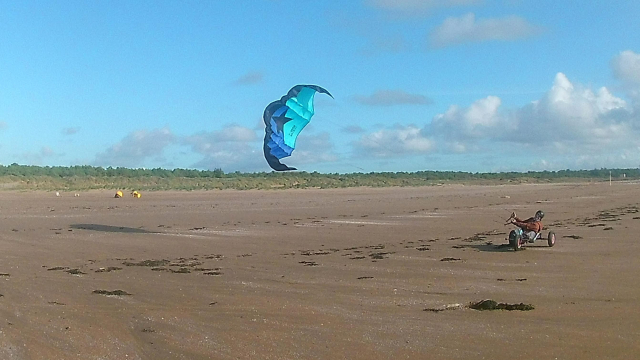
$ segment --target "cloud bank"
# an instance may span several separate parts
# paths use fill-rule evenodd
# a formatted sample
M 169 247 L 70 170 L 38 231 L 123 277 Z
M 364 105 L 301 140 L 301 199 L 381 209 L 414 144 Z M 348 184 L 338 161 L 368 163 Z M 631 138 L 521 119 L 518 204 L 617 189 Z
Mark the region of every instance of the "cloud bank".
M 182 138 L 179 144 L 189 147 L 192 152 L 202 156 L 202 159 L 191 166 L 202 169 L 210 169 L 221 168 L 225 170 L 232 168 L 235 170 L 247 171 L 247 169 L 255 169 L 259 166 L 262 154 L 257 144 L 261 141 L 254 130 L 244 127 L 236 125 L 228 125 L 220 130 L 211 132 L 203 132 Z
M 544 158 L 563 158 L 563 166 L 622 166 L 629 166 L 629 162 L 640 163 L 640 110 L 621 98 L 614 95 L 604 86 L 596 90 L 571 82 L 564 73 L 557 73 L 550 89 L 540 98 L 522 107 L 513 109 L 503 109 L 501 99 L 496 96 L 489 96 L 475 101 L 467 107 L 451 105 L 447 111 L 437 115 L 427 124 L 422 127 L 414 125 L 393 127 L 361 135 L 354 145 L 358 154 L 382 158 L 401 157 L 409 153 L 415 154 L 492 153 L 497 148 L 511 148 L 514 153 L 531 153 L 538 157 L 540 166 L 559 166 L 557 162 L 549 162 Z M 635 54 L 623 53 L 614 63 L 621 77 L 635 83 Z
M 145 130 L 136 131 L 129 134 L 119 142 L 111 146 L 103 152 L 96 155 L 94 165 L 106 167 L 110 166 L 115 167 L 140 167 L 144 165 L 146 160 L 151 158 L 162 162 L 164 150 L 176 141 L 176 136 L 167 128 L 162 128 L 149 131 Z

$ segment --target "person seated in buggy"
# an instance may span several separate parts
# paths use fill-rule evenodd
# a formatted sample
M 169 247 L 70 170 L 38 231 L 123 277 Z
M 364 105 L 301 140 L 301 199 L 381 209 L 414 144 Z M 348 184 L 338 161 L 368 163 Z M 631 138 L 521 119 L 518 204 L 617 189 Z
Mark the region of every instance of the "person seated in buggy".
M 529 240 L 529 242 L 534 242 L 540 234 L 543 229 L 542 218 L 543 220 L 544 214 L 542 210 L 538 210 L 533 217 L 529 218 L 525 220 L 521 219 L 513 212 L 511 216 L 507 222 L 516 226 L 520 229 L 521 233 L 520 235 Z

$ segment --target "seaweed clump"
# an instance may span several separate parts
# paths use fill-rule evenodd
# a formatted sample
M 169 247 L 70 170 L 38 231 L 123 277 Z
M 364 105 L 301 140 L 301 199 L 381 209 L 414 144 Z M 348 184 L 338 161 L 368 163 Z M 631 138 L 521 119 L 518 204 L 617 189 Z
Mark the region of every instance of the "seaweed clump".
M 489 299 L 485 299 L 478 302 L 472 303 L 468 307 L 475 310 L 483 311 L 488 310 L 506 310 L 511 311 L 516 310 L 523 311 L 527 311 L 535 309 L 534 305 L 521 303 L 517 304 L 499 303 L 493 300 Z
M 106 290 L 94 290 L 93 293 L 102 295 L 111 296 L 117 296 L 130 295 L 132 294 L 125 292 L 127 291 L 119 290 L 110 291 Z

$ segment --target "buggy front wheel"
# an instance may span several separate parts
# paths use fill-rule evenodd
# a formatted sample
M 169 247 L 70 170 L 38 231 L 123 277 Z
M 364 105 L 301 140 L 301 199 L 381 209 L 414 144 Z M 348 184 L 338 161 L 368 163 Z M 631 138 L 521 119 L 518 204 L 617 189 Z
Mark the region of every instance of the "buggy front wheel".
M 512 230 L 509 235 L 509 243 L 513 248 L 516 252 L 520 250 L 522 246 L 522 241 L 521 243 L 522 238 L 520 234 L 516 230 Z
M 553 247 L 555 244 L 556 240 L 556 236 L 554 232 L 552 231 L 550 231 L 548 235 L 548 245 L 549 247 Z

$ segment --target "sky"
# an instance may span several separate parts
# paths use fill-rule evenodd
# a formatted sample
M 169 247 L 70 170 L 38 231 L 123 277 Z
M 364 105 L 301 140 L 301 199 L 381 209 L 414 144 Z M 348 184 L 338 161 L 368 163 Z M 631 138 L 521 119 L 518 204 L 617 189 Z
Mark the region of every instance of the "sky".
M 0 1 L 0 164 L 55 166 L 83 165 L 140 168 L 179 168 L 250 172 L 271 171 L 263 157 L 264 108 L 297 84 L 315 84 L 328 89 L 335 98 L 317 94 L 314 117 L 298 138 L 296 151 L 281 162 L 307 172 L 335 173 L 440 170 L 487 172 L 640 167 L 640 2 L 633 0 L 320 0 L 214 0 L 204 1 L 122 0 Z

